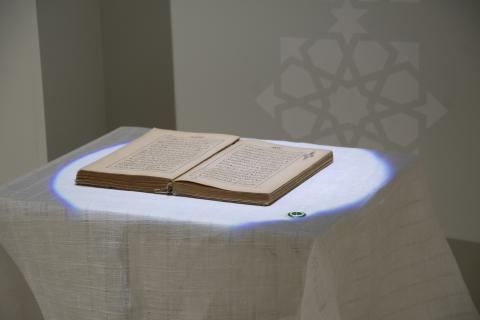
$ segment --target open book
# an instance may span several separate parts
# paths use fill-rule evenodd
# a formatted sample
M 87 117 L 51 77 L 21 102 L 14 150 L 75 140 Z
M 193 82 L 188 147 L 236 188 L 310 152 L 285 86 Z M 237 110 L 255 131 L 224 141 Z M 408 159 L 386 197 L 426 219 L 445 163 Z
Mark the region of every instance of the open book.
M 317 149 L 290 147 L 256 140 L 242 139 L 236 136 L 220 134 L 196 133 L 157 129 L 153 129 L 127 145 L 81 169 L 77 174 L 76 183 L 81 185 L 187 196 L 252 204 L 269 205 L 333 161 L 332 151 Z

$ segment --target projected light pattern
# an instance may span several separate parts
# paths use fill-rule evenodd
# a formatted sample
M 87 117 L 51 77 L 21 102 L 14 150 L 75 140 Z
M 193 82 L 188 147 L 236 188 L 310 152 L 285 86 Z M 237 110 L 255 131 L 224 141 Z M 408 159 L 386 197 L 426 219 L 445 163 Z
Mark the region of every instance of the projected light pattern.
M 152 219 L 179 221 L 228 226 L 250 225 L 255 224 L 298 220 L 289 218 L 288 212 L 297 211 L 305 212 L 310 220 L 321 214 L 328 214 L 353 208 L 360 205 L 366 201 L 391 179 L 394 170 L 386 158 L 376 152 L 369 150 L 284 142 L 270 141 L 278 144 L 330 149 L 334 154 L 334 163 L 315 175 L 271 205 L 266 207 L 184 197 L 88 187 L 74 185 L 76 172 L 84 166 L 121 148 L 124 144 L 115 145 L 83 155 L 65 164 L 51 177 L 50 190 L 64 205 L 79 215 L 84 211 L 107 213 L 124 217 L 128 215 Z
M 430 91 L 421 79 L 420 64 L 420 43 L 416 41 L 407 41 L 387 32 L 379 38 L 377 32 L 371 33 L 365 22 L 370 21 L 380 5 L 387 11 L 386 7 L 408 9 L 415 10 L 415 6 L 406 6 L 400 2 L 412 4 L 417 0 L 406 0 L 375 1 L 369 0 L 336 0 L 329 2 L 321 12 L 322 20 L 327 21 L 327 15 L 331 15 L 334 19 L 330 27 L 325 26 L 314 36 L 297 35 L 280 38 L 280 63 L 277 74 L 257 97 L 257 104 L 277 123 L 278 127 L 294 139 L 313 141 L 317 143 L 372 148 L 391 151 L 416 152 L 425 134 L 436 123 L 447 114 L 448 110 Z

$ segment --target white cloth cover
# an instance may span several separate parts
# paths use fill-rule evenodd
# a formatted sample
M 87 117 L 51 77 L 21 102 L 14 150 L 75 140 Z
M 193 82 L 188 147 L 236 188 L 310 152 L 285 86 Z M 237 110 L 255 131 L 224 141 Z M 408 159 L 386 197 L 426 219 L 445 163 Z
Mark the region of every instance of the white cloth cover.
M 143 128 L 121 128 L 5 186 L 0 189 L 0 242 L 18 266 L 30 286 L 46 320 L 147 319 L 209 320 L 248 319 L 275 320 L 346 319 L 479 319 L 450 249 L 433 213 L 421 167 L 398 156 L 382 157 L 390 171 L 380 165 L 362 169 L 363 161 L 352 162 L 358 149 L 334 148 L 335 163 L 270 207 L 259 207 L 180 197 L 152 195 L 74 186 L 71 178 L 76 167 L 107 151 L 91 152 L 129 141 L 145 132 Z M 291 219 L 285 213 L 299 209 L 307 213 L 307 218 Z

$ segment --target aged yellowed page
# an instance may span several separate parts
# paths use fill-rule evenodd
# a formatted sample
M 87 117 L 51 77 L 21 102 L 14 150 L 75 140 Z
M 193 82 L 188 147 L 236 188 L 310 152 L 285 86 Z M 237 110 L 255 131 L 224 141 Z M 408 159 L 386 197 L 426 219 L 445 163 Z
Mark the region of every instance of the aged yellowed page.
M 146 176 L 159 177 L 169 179 L 173 179 L 184 173 L 198 164 L 221 150 L 237 141 L 240 137 L 230 135 L 186 132 L 158 129 L 152 129 L 146 134 L 126 146 L 99 160 L 83 168 L 84 171 L 108 173 L 113 174 Z
M 241 140 L 235 144 L 219 153 L 175 180 L 195 183 L 232 191 L 262 193 L 271 193 L 297 176 L 302 172 L 326 157 L 331 157 L 331 151 L 317 149 L 290 147 L 254 140 Z

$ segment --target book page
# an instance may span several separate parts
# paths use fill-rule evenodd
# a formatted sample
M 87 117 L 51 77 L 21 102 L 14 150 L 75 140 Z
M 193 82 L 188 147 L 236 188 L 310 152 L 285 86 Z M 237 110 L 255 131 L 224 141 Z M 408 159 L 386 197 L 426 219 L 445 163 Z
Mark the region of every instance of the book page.
M 177 177 L 231 144 L 238 140 L 237 136 L 219 134 L 197 133 L 157 129 L 152 129 L 147 133 L 124 147 L 82 169 L 91 171 L 132 175 L 141 175 L 159 177 L 170 179 Z
M 326 150 L 290 147 L 254 140 L 241 140 L 178 178 L 175 181 L 185 181 L 197 183 L 232 191 L 266 193 L 272 192 L 332 152 Z

